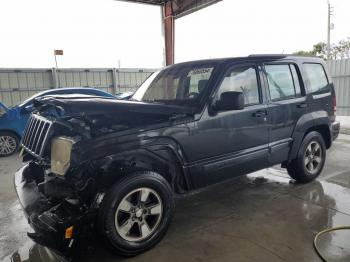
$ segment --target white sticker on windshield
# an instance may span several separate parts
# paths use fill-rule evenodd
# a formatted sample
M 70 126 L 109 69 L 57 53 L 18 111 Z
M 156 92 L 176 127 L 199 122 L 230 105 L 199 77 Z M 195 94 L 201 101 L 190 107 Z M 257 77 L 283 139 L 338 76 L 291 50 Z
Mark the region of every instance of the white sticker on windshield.
M 198 69 L 194 69 L 189 72 L 188 75 L 189 76 L 204 74 L 210 74 L 213 69 L 214 68 L 196 68 Z

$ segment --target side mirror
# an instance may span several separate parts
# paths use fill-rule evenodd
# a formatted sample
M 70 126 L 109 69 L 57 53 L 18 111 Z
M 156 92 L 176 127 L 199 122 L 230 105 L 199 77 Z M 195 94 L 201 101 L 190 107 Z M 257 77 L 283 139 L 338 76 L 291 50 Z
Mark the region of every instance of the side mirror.
M 225 92 L 221 94 L 220 99 L 215 101 L 213 106 L 216 111 L 223 111 L 236 110 L 240 110 L 244 109 L 244 97 L 242 92 L 228 91 L 230 92 Z

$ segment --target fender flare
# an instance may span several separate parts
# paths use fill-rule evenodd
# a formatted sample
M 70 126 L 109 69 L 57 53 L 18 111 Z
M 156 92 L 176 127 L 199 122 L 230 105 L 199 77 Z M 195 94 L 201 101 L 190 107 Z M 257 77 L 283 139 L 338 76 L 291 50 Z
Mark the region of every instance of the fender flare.
M 289 163 L 294 159 L 295 159 L 299 150 L 301 144 L 305 136 L 309 131 L 313 130 L 317 130 L 317 127 L 323 126 L 327 126 L 331 131 L 331 125 L 330 120 L 326 111 L 314 111 L 316 112 L 311 112 L 302 116 L 297 122 L 292 135 L 293 142 L 290 151 L 288 159 L 288 163 Z
M 131 173 L 139 171 L 153 171 L 160 174 L 169 182 L 175 193 L 183 193 L 187 191 L 191 188 L 191 182 L 187 171 L 183 167 L 186 159 L 181 148 L 177 142 L 170 138 L 154 138 L 143 146 L 130 148 L 112 155 L 106 156 L 101 164 L 103 172 L 107 175 L 107 180 L 112 182 L 107 184 L 113 183 L 120 178 Z M 116 172 L 121 175 L 115 175 Z

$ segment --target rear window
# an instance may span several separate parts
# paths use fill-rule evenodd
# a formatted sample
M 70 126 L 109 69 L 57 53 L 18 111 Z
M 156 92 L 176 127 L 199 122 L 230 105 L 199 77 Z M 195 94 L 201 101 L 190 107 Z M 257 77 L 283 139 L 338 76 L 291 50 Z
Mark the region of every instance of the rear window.
M 304 66 L 307 77 L 309 84 L 309 92 L 312 93 L 324 93 L 329 92 L 329 85 L 327 77 L 324 69 L 322 65 L 321 64 L 311 63 L 304 63 Z
M 272 101 L 275 101 L 295 98 L 300 96 L 301 92 L 299 80 L 297 72 L 294 64 L 273 64 L 271 65 L 265 65 L 265 71 L 269 87 L 270 95 Z

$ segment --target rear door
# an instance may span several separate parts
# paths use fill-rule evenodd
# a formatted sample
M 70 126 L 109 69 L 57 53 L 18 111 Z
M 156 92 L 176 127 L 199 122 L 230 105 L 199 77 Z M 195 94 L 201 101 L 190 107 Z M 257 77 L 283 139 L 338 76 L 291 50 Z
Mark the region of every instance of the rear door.
M 327 111 L 328 116 L 333 116 L 334 120 L 334 112 L 332 100 L 332 96 L 334 96 L 334 90 L 331 85 L 326 73 L 325 69 L 322 64 L 318 63 L 303 63 L 303 66 L 308 86 L 308 92 L 311 96 L 310 103 L 310 108 L 311 112 L 322 111 Z
M 271 165 L 279 163 L 287 159 L 292 140 L 292 136 L 296 123 L 304 114 L 308 112 L 309 108 L 305 94 L 305 89 L 301 77 L 299 67 L 296 63 L 290 62 L 280 62 L 278 63 L 265 63 L 264 68 L 265 84 L 267 88 L 269 99 L 268 106 L 269 122 L 270 126 L 269 131 L 270 138 L 269 139 L 270 157 L 269 161 Z

